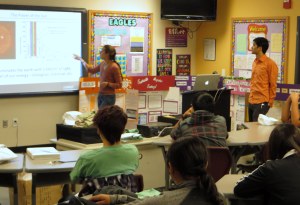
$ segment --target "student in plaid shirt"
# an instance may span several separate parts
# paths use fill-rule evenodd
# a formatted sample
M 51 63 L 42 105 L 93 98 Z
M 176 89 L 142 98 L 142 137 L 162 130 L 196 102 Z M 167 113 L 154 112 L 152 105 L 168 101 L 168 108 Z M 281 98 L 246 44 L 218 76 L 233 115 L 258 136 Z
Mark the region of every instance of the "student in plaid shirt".
M 182 137 L 192 136 L 196 137 L 200 137 L 203 143 L 207 146 L 222 146 L 220 147 L 226 146 L 226 139 L 228 136 L 225 118 L 221 116 L 214 114 L 214 101 L 213 97 L 209 94 L 205 92 L 201 92 L 193 98 L 192 103 L 192 107 L 183 114 L 183 118 L 175 125 L 171 133 L 171 137 L 175 140 Z

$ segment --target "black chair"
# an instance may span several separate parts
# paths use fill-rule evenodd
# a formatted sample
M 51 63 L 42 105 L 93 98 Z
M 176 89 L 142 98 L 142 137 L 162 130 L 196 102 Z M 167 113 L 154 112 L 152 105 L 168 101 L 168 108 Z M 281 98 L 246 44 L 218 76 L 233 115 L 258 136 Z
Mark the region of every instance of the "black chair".
M 137 192 L 139 192 L 143 191 L 144 185 L 143 179 L 143 175 L 139 174 L 134 174 L 134 178 L 137 186 Z

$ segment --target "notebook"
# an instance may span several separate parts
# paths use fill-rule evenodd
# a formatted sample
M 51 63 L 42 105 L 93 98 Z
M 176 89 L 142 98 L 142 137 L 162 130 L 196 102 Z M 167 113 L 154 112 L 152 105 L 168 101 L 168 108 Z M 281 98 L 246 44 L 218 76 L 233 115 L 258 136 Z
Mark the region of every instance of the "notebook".
M 56 160 L 60 160 L 60 152 L 55 149 L 56 148 L 50 147 L 37 147 L 35 148 L 27 148 L 26 153 L 33 159 L 43 159 Z
M 205 91 L 216 90 L 218 89 L 218 85 L 220 80 L 220 75 L 218 74 L 204 74 L 196 76 L 196 78 L 195 83 L 193 89 L 194 91 L 198 91 L 202 90 Z

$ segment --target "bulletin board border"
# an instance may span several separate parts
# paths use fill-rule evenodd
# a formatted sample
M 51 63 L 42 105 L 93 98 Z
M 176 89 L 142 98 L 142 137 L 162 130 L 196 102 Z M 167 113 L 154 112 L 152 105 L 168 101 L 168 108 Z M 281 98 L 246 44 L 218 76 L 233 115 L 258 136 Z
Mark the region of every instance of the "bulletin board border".
M 124 17 L 143 18 L 147 18 L 148 20 L 148 42 L 144 42 L 149 44 L 148 45 L 148 51 L 143 55 L 147 55 L 147 61 L 148 59 L 147 66 L 147 74 L 150 75 L 152 74 L 152 54 L 153 28 L 153 14 L 151 13 L 137 12 L 131 12 L 113 11 L 93 10 L 89 10 L 88 13 L 88 25 L 89 23 L 88 32 L 88 37 L 89 35 L 88 42 L 88 63 L 90 64 L 94 64 L 95 55 L 94 50 L 94 38 L 95 36 L 93 32 L 94 28 L 94 25 L 93 20 L 95 16 L 106 17 Z
M 283 23 L 283 27 L 282 32 L 283 36 L 282 37 L 282 48 L 281 55 L 282 53 L 281 65 L 280 70 L 282 75 L 281 76 L 280 83 L 286 83 L 287 81 L 288 74 L 287 69 L 288 57 L 287 59 L 288 43 L 288 39 L 289 21 L 289 17 L 285 16 L 283 17 L 258 17 L 238 18 L 232 18 L 232 26 L 231 53 L 231 72 L 233 76 L 234 74 L 234 57 L 236 53 L 235 52 L 235 39 L 237 34 L 236 31 L 236 25 L 239 24 L 263 23 Z

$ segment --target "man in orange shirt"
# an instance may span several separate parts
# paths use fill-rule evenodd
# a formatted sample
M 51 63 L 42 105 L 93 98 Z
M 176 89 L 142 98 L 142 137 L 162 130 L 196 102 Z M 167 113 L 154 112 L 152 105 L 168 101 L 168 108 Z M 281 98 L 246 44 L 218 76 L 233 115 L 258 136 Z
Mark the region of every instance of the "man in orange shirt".
M 276 94 L 277 80 L 278 72 L 278 68 L 275 62 L 264 54 L 267 52 L 269 45 L 268 39 L 262 37 L 258 37 L 253 40 L 252 53 L 256 55 L 256 58 L 253 63 L 252 68 L 252 73 L 250 86 L 249 105 L 248 113 L 250 122 L 257 121 L 259 114 L 265 114 L 268 112 L 269 108 L 273 106 L 273 104 Z

